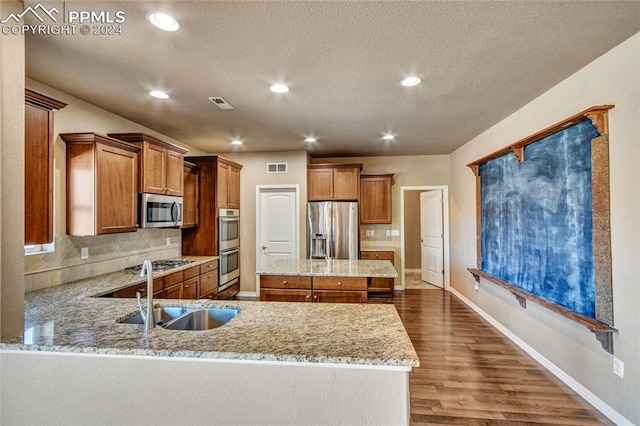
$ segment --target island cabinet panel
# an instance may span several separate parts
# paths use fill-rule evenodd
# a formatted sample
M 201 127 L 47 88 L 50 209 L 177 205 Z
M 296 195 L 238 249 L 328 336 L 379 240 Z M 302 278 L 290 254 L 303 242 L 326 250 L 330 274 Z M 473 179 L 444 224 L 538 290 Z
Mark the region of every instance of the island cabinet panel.
M 360 180 L 360 224 L 388 224 L 392 223 L 392 209 L 391 190 L 393 174 L 385 174 L 381 175 L 375 174 L 362 174 Z
M 139 183 L 138 190 L 142 193 L 151 193 L 164 195 L 183 196 L 183 167 L 184 155 L 189 151 L 181 147 L 161 140 L 143 133 L 108 133 L 109 136 L 138 146 L 141 150 L 139 172 Z
M 322 290 L 314 290 L 313 293 L 314 302 L 323 303 L 367 303 L 367 295 L 366 291 L 344 291 Z
M 81 236 L 136 231 L 137 215 L 137 190 L 138 156 L 139 148 L 103 135 L 92 133 L 68 133 L 59 135 L 66 144 L 67 182 L 66 190 L 67 200 L 67 234 Z
M 265 301 L 296 302 L 317 302 L 340 303 L 367 303 L 367 277 L 328 277 L 260 275 L 260 300 Z
M 360 172 L 362 168 L 362 164 L 313 164 L 307 166 L 307 181 L 308 201 L 314 201 L 345 200 L 358 201 L 360 190 Z
M 312 294 L 312 290 L 302 290 L 280 289 L 270 289 L 272 288 L 265 289 L 261 288 L 260 293 L 260 300 L 263 301 L 286 302 L 311 302 Z
M 293 276 L 261 276 L 260 283 L 261 288 L 293 289 L 311 289 L 312 287 L 311 277 Z
M 343 291 L 347 290 L 362 291 L 367 291 L 367 277 L 313 277 L 313 290 L 339 290 Z
M 49 243 L 53 241 L 53 195 L 54 191 L 53 168 L 53 156 L 54 152 L 53 135 L 53 112 L 65 107 L 67 104 L 26 89 L 25 94 L 25 126 L 24 161 L 25 181 L 24 189 L 25 201 L 25 245 Z
M 394 287 L 394 278 L 385 278 L 373 277 L 369 285 L 368 290 L 371 293 L 389 293 L 389 295 L 393 295 Z M 388 260 L 394 265 L 394 251 L 360 251 L 360 259 L 367 260 Z

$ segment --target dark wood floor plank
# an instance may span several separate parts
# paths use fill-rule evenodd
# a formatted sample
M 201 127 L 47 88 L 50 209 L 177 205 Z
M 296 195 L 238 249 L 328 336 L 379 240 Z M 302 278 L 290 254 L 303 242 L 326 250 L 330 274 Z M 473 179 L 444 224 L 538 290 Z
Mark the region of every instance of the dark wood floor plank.
M 416 426 L 441 424 L 488 425 L 607 425 L 614 424 L 483 319 L 450 293 L 436 290 L 407 290 L 379 303 L 394 303 L 421 361 L 421 365 L 410 373 L 411 424 Z

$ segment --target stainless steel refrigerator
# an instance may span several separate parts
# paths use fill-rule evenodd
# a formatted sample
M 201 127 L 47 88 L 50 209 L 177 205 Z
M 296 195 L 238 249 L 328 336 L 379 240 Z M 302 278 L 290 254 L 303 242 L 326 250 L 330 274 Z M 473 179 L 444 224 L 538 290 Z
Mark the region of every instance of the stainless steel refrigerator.
M 358 259 L 358 203 L 342 201 L 312 201 L 307 203 L 307 258 L 312 259 Z

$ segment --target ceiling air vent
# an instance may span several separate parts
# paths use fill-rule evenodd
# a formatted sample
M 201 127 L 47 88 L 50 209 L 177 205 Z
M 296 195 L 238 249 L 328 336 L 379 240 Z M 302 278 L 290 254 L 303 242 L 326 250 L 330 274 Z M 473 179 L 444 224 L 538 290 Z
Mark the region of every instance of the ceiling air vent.
M 225 110 L 234 109 L 234 107 L 232 106 L 225 100 L 221 97 L 209 97 L 208 99 L 210 100 L 217 106 L 221 109 Z
M 287 173 L 287 163 L 267 163 L 267 173 Z

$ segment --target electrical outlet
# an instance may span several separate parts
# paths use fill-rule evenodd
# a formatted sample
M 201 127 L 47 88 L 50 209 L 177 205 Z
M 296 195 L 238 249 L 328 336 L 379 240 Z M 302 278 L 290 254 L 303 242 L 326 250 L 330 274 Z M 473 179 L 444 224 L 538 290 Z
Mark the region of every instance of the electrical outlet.
M 624 376 L 624 362 L 614 357 L 613 360 L 613 368 L 614 374 L 615 374 L 621 378 L 625 377 Z
M 166 239 L 166 245 L 169 246 L 171 245 L 171 239 L 172 238 L 168 237 Z
M 400 236 L 400 231 L 398 230 L 391 230 L 391 236 Z
M 386 236 L 391 236 L 391 231 L 390 230 L 386 230 Z
M 83 259 L 84 260 L 89 258 L 89 254 L 88 247 L 82 247 L 81 250 L 81 259 Z
M 371 237 L 375 236 L 375 230 L 370 230 L 370 236 L 373 236 Z

